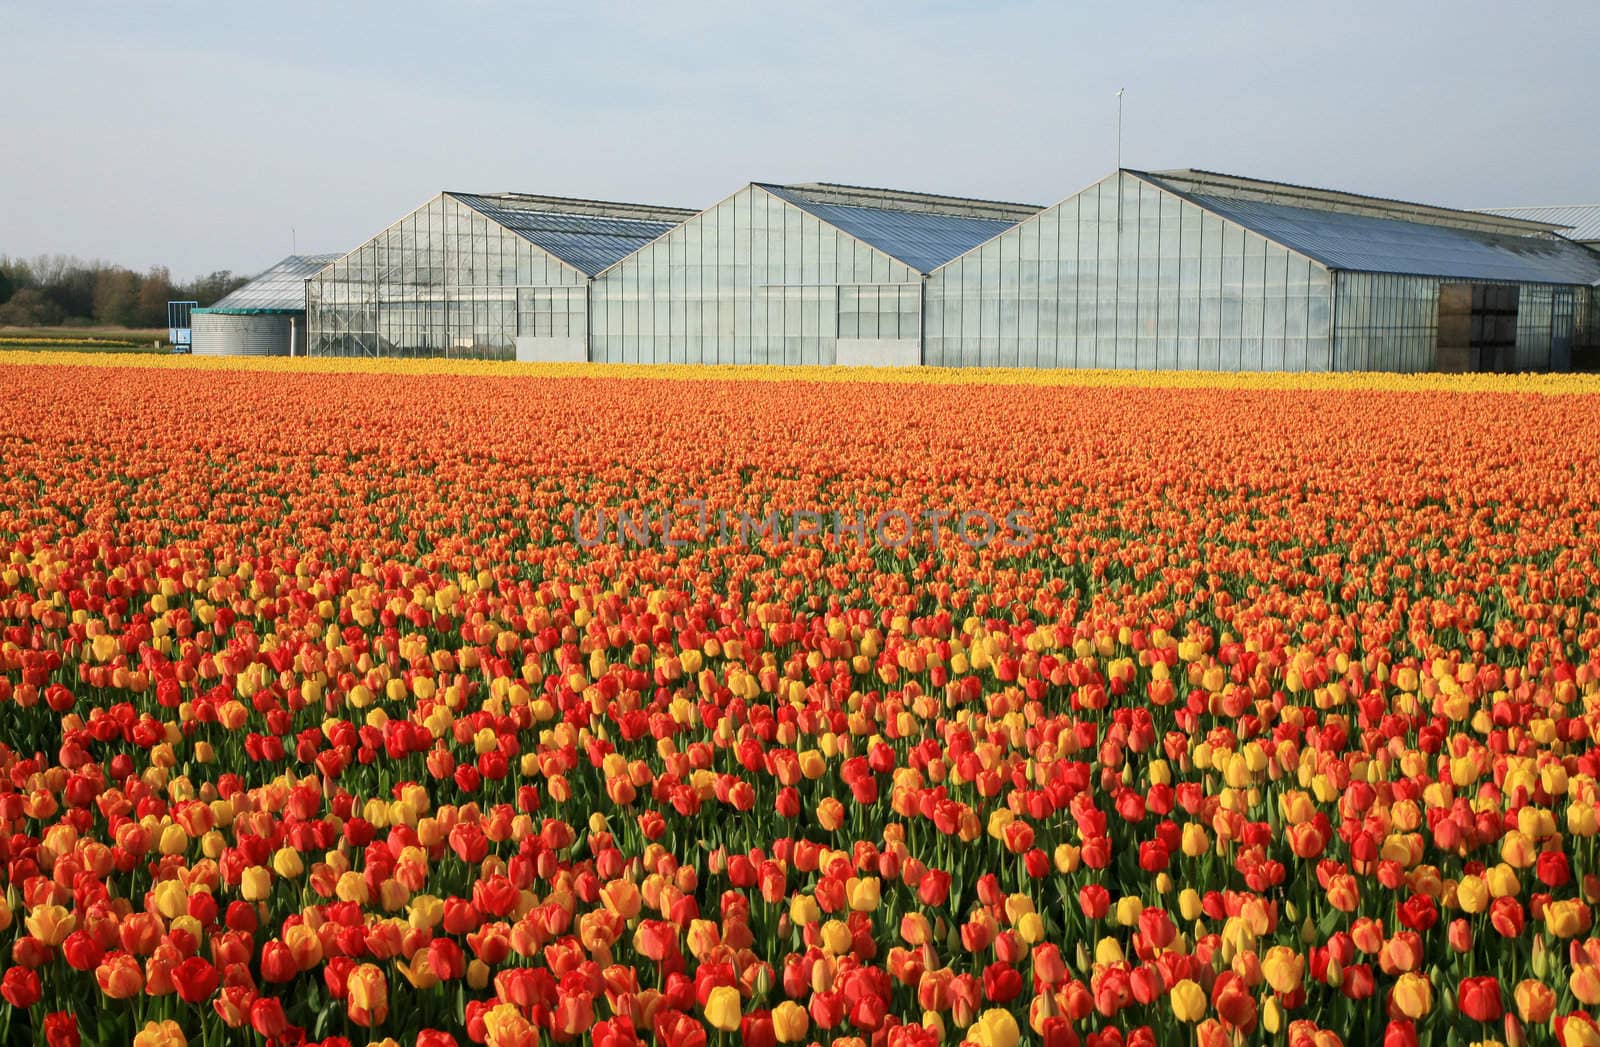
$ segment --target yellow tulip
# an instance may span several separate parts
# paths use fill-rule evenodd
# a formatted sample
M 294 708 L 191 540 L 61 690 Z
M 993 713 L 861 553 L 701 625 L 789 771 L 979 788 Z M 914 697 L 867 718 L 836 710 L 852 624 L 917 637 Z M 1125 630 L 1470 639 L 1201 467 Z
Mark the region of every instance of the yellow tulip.
M 1464 876 L 1457 887 L 1456 894 L 1457 903 L 1461 910 L 1469 914 L 1482 913 L 1488 906 L 1490 895 L 1489 887 L 1483 879 L 1474 875 Z
M 340 876 L 335 885 L 336 895 L 342 901 L 364 906 L 370 899 L 370 892 L 364 874 L 352 870 L 344 873 Z
M 863 877 L 859 878 L 851 878 L 846 885 L 849 908 L 857 912 L 871 912 L 876 910 L 880 903 L 880 880 L 876 877 Z
M 1020 1028 L 1014 1016 L 1008 1011 L 996 1007 L 983 1012 L 967 1031 L 967 1039 L 982 1047 L 1017 1047 L 1021 1038 Z
M 187 911 L 188 892 L 178 880 L 166 880 L 157 884 L 151 893 L 157 912 L 166 919 L 170 920 Z
M 822 947 L 829 955 L 840 956 L 851 951 L 853 939 L 849 929 L 846 924 L 838 920 L 829 920 L 822 928 L 820 936 Z
M 242 871 L 240 883 L 240 896 L 246 901 L 256 902 L 266 899 L 271 891 L 272 879 L 271 874 L 266 868 L 259 866 L 251 866 Z
M 742 1015 L 742 1001 L 738 990 L 728 986 L 719 986 L 711 989 L 704 1006 L 704 1013 L 707 1021 L 712 1027 L 725 1032 L 735 1031 L 740 1027 Z
M 815 900 L 812 896 L 802 894 L 793 896 L 790 903 L 789 912 L 791 922 L 798 927 L 805 927 L 817 922 L 820 918 L 820 909 Z
M 76 927 L 76 917 L 63 907 L 58 905 L 49 904 L 38 906 L 26 917 L 24 922 L 29 934 L 38 939 L 46 946 L 53 947 L 60 945 Z
M 809 1016 L 805 1008 L 792 1000 L 785 1000 L 772 1010 L 772 1018 L 775 1037 L 779 1043 L 799 1043 L 804 1041 L 809 1030 Z
M 1278 945 L 1269 949 L 1262 963 L 1262 971 L 1267 981 L 1278 994 L 1287 996 L 1299 989 L 1302 983 L 1305 969 L 1305 958 L 1302 954 L 1286 946 Z
M 1547 902 L 1544 907 L 1543 916 L 1547 929 L 1558 938 L 1572 938 L 1582 933 L 1585 914 L 1583 904 L 1579 899 L 1563 899 L 1558 901 Z
M 1200 1021 L 1208 1010 L 1208 1001 L 1204 991 L 1194 980 L 1184 979 L 1174 985 L 1170 993 L 1170 1004 L 1175 1017 L 1181 1022 L 1194 1023 Z
M 288 846 L 280 849 L 274 854 L 273 867 L 279 876 L 286 879 L 296 879 L 304 873 L 304 864 L 298 852 Z
M 161 854 L 169 856 L 185 853 L 191 839 L 182 827 L 176 824 L 169 824 L 163 829 L 159 838 L 158 848 Z
M 1393 999 L 1395 1007 L 1408 1018 L 1415 1020 L 1427 1015 L 1433 1008 L 1433 991 L 1431 982 L 1424 976 L 1411 971 L 1401 975 L 1393 989 Z
M 134 1038 L 132 1047 L 187 1047 L 187 1040 L 178 1022 L 169 1019 L 161 1022 L 149 1021 Z

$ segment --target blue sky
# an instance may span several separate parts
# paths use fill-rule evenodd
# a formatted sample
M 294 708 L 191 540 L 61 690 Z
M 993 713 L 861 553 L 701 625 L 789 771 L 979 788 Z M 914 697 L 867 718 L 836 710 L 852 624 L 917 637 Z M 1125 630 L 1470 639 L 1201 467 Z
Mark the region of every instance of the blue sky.
M 772 5 L 752 2 L 410 3 L 0 3 L 0 63 L 8 82 L 0 126 L 0 254 L 65 253 L 133 265 L 169 264 L 178 277 L 221 268 L 256 272 L 291 250 L 347 250 L 441 189 L 508 190 L 706 207 L 750 180 L 825 180 L 1050 204 L 1114 167 L 1114 91 L 1126 86 L 1123 162 L 1133 168 L 1193 166 L 1463 207 L 1600 201 L 1598 3 L 1570 3 L 1123 4 L 900 2 Z

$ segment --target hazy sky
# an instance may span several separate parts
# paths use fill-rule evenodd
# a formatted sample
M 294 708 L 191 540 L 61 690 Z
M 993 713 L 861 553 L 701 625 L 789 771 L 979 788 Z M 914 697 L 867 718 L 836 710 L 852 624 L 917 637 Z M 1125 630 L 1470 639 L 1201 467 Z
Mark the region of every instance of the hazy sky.
M 162 262 L 180 278 L 222 267 L 252 273 L 290 252 L 292 226 L 301 252 L 348 250 L 441 189 L 506 190 L 706 207 L 751 180 L 847 182 L 1049 204 L 1114 167 L 1114 90 L 1126 86 L 1123 164 L 1135 168 L 1192 166 L 1464 207 L 1600 201 L 1599 65 L 1600 3 L 1167 4 L 987 2 L 705 3 L 322 3 L 0 2 L 0 254 L 68 253 L 142 268 Z

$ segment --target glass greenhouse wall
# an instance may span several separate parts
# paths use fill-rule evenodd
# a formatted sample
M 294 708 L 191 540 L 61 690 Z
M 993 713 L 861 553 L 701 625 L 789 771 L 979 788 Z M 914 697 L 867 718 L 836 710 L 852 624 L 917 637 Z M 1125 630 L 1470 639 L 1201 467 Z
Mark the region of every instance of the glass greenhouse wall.
M 587 329 L 586 275 L 443 193 L 307 281 L 306 294 L 311 355 L 512 359 L 518 330 L 583 335 Z
M 1572 354 L 1589 347 L 1593 326 L 1584 319 L 1592 311 L 1594 296 L 1591 288 L 1548 284 L 1497 284 L 1484 281 L 1459 281 L 1423 276 L 1345 272 L 1337 273 L 1334 370 L 1419 372 L 1439 369 L 1439 304 L 1442 285 L 1456 283 L 1518 288 L 1514 350 L 1504 366 L 1510 371 L 1570 370 Z
M 752 184 L 600 273 L 593 283 L 591 361 L 735 364 L 833 364 L 839 338 L 916 339 L 920 333 L 920 274 L 903 263 Z
M 1329 367 L 1332 277 L 1325 267 L 1123 171 L 1046 210 L 934 271 L 927 283 L 925 360 L 935 366 L 1321 371 Z

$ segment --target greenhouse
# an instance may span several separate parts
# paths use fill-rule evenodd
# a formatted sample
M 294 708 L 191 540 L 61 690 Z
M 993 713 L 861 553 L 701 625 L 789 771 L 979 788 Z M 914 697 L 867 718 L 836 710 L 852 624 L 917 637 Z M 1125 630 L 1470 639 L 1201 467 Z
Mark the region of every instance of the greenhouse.
M 931 365 L 1214 370 L 1567 370 L 1575 353 L 1594 347 L 1600 255 L 1558 236 L 1557 225 L 1187 170 L 1152 174 L 1122 170 L 938 268 L 928 280 L 924 362 Z
M 444 192 L 307 280 L 305 297 L 314 355 L 432 357 L 582 361 L 588 354 L 588 288 L 594 274 L 695 214 L 689 210 L 522 194 L 473 194 Z
M 762 364 L 918 364 L 922 358 L 923 286 L 929 273 L 1040 211 L 1038 206 L 827 184 L 780 185 L 753 183 L 602 272 L 594 284 L 592 359 L 597 361 Z
M 1150 172 L 1121 170 L 1051 207 L 823 183 L 752 183 L 704 211 L 512 194 L 444 193 L 307 281 L 310 351 L 323 355 L 451 356 L 599 362 L 1324 371 L 1567 370 L 1600 354 L 1600 254 L 1564 237 L 1571 227 L 1543 218 L 1465 211 L 1193 170 Z

